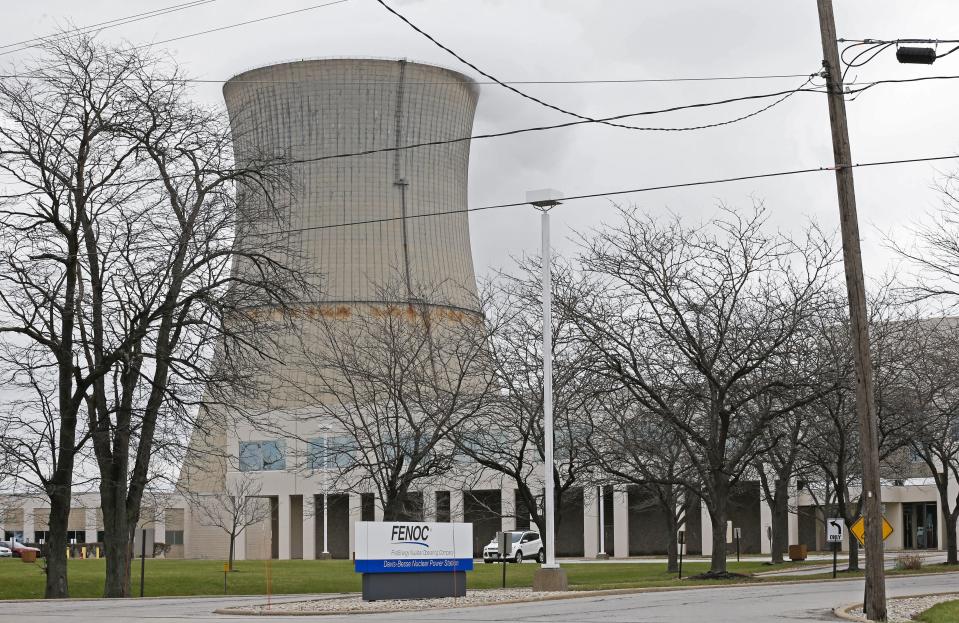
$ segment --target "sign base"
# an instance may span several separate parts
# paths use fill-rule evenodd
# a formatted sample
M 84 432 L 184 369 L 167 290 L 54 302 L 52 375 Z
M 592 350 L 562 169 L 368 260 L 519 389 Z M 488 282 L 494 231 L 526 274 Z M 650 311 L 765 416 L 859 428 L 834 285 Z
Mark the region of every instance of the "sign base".
M 447 597 L 466 597 L 466 576 L 464 571 L 447 572 L 389 573 L 362 573 L 362 600 L 369 601 L 396 599 L 417 599 Z
M 549 568 L 541 567 L 534 572 L 533 583 L 533 592 L 543 592 L 564 591 L 568 591 L 568 580 L 566 570 L 560 567 Z

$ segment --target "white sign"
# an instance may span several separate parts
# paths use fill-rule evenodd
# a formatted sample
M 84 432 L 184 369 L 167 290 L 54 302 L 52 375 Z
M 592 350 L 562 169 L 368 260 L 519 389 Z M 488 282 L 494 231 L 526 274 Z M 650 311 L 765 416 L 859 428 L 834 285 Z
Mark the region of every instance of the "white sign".
M 826 522 L 826 540 L 830 543 L 837 542 L 842 542 L 844 534 L 844 520 L 841 518 L 829 518 Z
M 355 572 L 366 573 L 463 571 L 473 570 L 472 541 L 472 523 L 380 522 L 357 522 L 355 526 L 356 548 L 354 566 Z

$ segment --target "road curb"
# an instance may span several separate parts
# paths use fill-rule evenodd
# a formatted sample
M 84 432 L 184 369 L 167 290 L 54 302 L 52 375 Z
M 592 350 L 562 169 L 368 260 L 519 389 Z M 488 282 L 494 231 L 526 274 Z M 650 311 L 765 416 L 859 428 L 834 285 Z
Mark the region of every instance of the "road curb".
M 844 620 L 862 623 L 868 623 L 869 619 L 853 615 L 849 611 L 854 609 L 863 608 L 863 602 L 856 602 L 849 604 L 842 605 L 833 609 L 833 614 L 838 618 Z M 947 592 L 919 593 L 918 594 L 902 595 L 887 599 L 889 601 L 922 597 L 952 595 L 959 595 L 959 591 L 951 591 Z M 932 575 L 943 575 L 941 574 L 929 574 Z
M 510 604 L 623 595 L 709 589 L 731 589 L 747 586 L 786 586 L 860 580 L 864 578 L 818 578 L 807 580 L 795 580 L 775 582 L 745 582 L 704 585 L 654 587 L 645 587 L 583 591 L 574 590 L 567 593 L 538 598 L 510 600 L 472 605 L 453 605 L 429 608 L 402 610 L 379 609 L 358 611 L 270 612 L 249 609 L 245 606 L 238 608 L 219 608 L 212 612 L 218 614 L 245 616 L 317 616 L 378 614 L 404 612 L 421 612 L 425 610 L 497 606 Z M 959 571 L 912 574 L 903 577 L 924 577 L 959 574 Z M 296 603 L 314 600 L 304 599 L 285 603 Z M 866 621 L 859 618 L 848 618 L 853 621 Z M 849 608 L 861 605 L 852 603 Z M 923 596 L 921 594 L 903 597 Z M 948 593 L 930 593 L 934 594 L 950 594 Z M 838 608 L 833 611 L 835 615 Z

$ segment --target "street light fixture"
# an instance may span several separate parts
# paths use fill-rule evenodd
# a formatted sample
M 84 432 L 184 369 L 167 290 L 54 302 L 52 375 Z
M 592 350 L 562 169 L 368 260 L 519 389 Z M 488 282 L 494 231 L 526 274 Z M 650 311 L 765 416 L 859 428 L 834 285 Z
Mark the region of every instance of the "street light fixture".
M 554 525 L 555 505 L 553 475 L 554 467 L 553 444 L 553 414 L 551 306 L 551 259 L 549 210 L 562 203 L 563 194 L 554 189 L 541 189 L 527 192 L 526 201 L 541 212 L 542 254 L 543 351 L 543 367 L 544 451 L 544 516 L 546 528 L 545 543 L 545 561 L 534 576 L 533 591 L 545 591 L 566 590 L 568 586 L 565 570 L 561 569 L 555 558 L 555 544 Z

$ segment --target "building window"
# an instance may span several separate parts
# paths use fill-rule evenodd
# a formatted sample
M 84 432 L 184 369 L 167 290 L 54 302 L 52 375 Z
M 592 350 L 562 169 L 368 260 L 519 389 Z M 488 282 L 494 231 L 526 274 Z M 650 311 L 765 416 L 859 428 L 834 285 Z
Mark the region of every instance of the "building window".
M 49 531 L 37 530 L 34 533 L 34 543 L 46 543 L 49 539 Z
M 282 470 L 286 469 L 285 442 L 281 440 L 274 440 L 270 441 L 259 441 L 239 442 L 239 471 L 271 471 Z
M 165 545 L 183 545 L 184 530 L 166 530 L 165 535 Z
M 23 538 L 23 532 L 15 530 L 5 530 L 4 533 L 4 541 L 13 541 L 22 542 Z
M 331 454 L 328 449 L 332 441 L 328 438 L 316 438 L 308 441 L 307 448 L 307 465 L 308 469 L 313 470 L 328 469 L 334 467 Z
M 361 496 L 361 521 L 375 521 L 375 505 L 374 494 L 370 493 L 363 493 Z
M 340 435 L 309 440 L 307 448 L 307 467 L 312 470 L 339 468 L 344 469 L 351 467 L 356 459 L 354 451 L 356 447 L 352 437 Z
M 96 538 L 98 543 L 101 543 L 105 542 L 105 531 L 103 530 L 99 530 L 98 529 Z
M 86 535 L 85 531 L 82 530 L 78 531 L 67 531 L 67 543 L 85 543 Z

